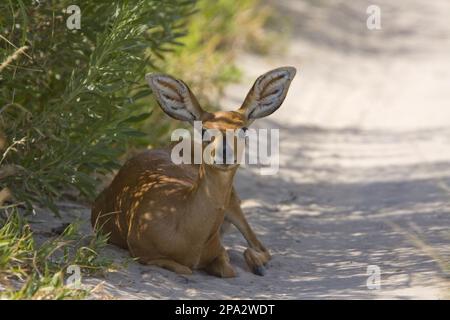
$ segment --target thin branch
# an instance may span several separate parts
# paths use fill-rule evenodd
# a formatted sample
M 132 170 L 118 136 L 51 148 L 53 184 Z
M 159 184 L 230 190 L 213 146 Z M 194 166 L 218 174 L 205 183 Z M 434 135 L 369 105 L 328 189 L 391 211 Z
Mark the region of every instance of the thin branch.
M 0 39 L 2 39 L 7 42 L 16 49 L 20 49 L 16 46 L 6 38 L 4 36 L 0 35 Z M 28 57 L 31 61 L 32 60 L 34 59 L 26 53 L 23 54 Z
M 7 58 L 0 66 L 0 72 L 7 66 L 15 60 L 17 60 L 21 54 L 25 54 L 25 50 L 29 49 L 28 48 L 27 46 L 23 46 L 15 51 L 13 54 L 8 57 Z

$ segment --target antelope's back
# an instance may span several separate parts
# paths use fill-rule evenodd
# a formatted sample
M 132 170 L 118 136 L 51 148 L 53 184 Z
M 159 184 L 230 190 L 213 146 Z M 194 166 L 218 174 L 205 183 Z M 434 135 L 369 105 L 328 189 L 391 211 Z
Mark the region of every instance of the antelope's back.
M 173 204 L 173 199 L 178 199 L 192 187 L 198 174 L 198 166 L 190 165 L 175 165 L 170 158 L 171 148 L 147 150 L 137 155 L 126 162 L 119 171 L 109 186 L 96 199 L 92 208 L 91 221 L 93 227 L 101 228 L 103 232 L 111 232 L 111 242 L 124 241 L 129 220 L 134 213 L 144 208 L 151 211 L 152 207 L 163 207 L 165 202 Z

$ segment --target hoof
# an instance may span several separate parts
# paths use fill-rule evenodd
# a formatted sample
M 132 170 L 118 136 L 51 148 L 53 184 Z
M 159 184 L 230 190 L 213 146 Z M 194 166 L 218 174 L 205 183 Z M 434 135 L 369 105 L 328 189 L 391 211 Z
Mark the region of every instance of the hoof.
M 266 269 L 262 266 L 256 266 L 255 268 L 254 266 L 253 273 L 260 276 L 264 276 L 266 272 Z

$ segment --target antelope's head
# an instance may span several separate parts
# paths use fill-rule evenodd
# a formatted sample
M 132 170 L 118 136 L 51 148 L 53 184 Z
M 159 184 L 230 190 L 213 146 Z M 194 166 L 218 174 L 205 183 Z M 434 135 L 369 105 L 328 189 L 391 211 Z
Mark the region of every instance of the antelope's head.
M 202 109 L 193 93 L 183 81 L 164 74 L 147 74 L 146 79 L 163 111 L 174 119 L 191 122 L 201 121 L 203 129 L 203 148 L 209 148 L 211 152 L 202 152 L 212 156 L 207 159 L 202 159 L 206 164 L 211 165 L 218 169 L 225 170 L 235 169 L 238 165 L 236 161 L 241 155 L 242 149 L 238 148 L 238 139 L 244 135 L 246 130 L 254 120 L 265 117 L 273 113 L 280 107 L 286 96 L 291 82 L 295 75 L 296 69 L 292 67 L 281 67 L 270 71 L 258 77 L 241 106 L 234 111 L 226 111 L 208 112 Z M 229 140 L 231 131 L 236 133 Z M 234 159 L 230 164 L 229 159 Z

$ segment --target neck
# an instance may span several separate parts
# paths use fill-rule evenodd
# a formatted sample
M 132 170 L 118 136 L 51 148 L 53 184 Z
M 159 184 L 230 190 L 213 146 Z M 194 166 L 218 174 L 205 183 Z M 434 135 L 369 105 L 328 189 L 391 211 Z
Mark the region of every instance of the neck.
M 215 225 L 218 221 L 223 220 L 224 210 L 228 204 L 233 184 L 234 176 L 237 170 L 237 167 L 229 170 L 221 170 L 209 165 L 201 164 L 196 182 L 192 190 L 190 202 L 192 206 L 189 211 L 192 213 L 191 220 L 195 219 L 206 227 L 208 224 Z
M 200 167 L 196 185 L 197 192 L 200 196 L 205 197 L 203 201 L 206 199 L 210 199 L 218 205 L 225 205 L 228 201 L 237 168 L 233 168 L 228 170 L 222 170 L 212 166 L 203 164 Z

